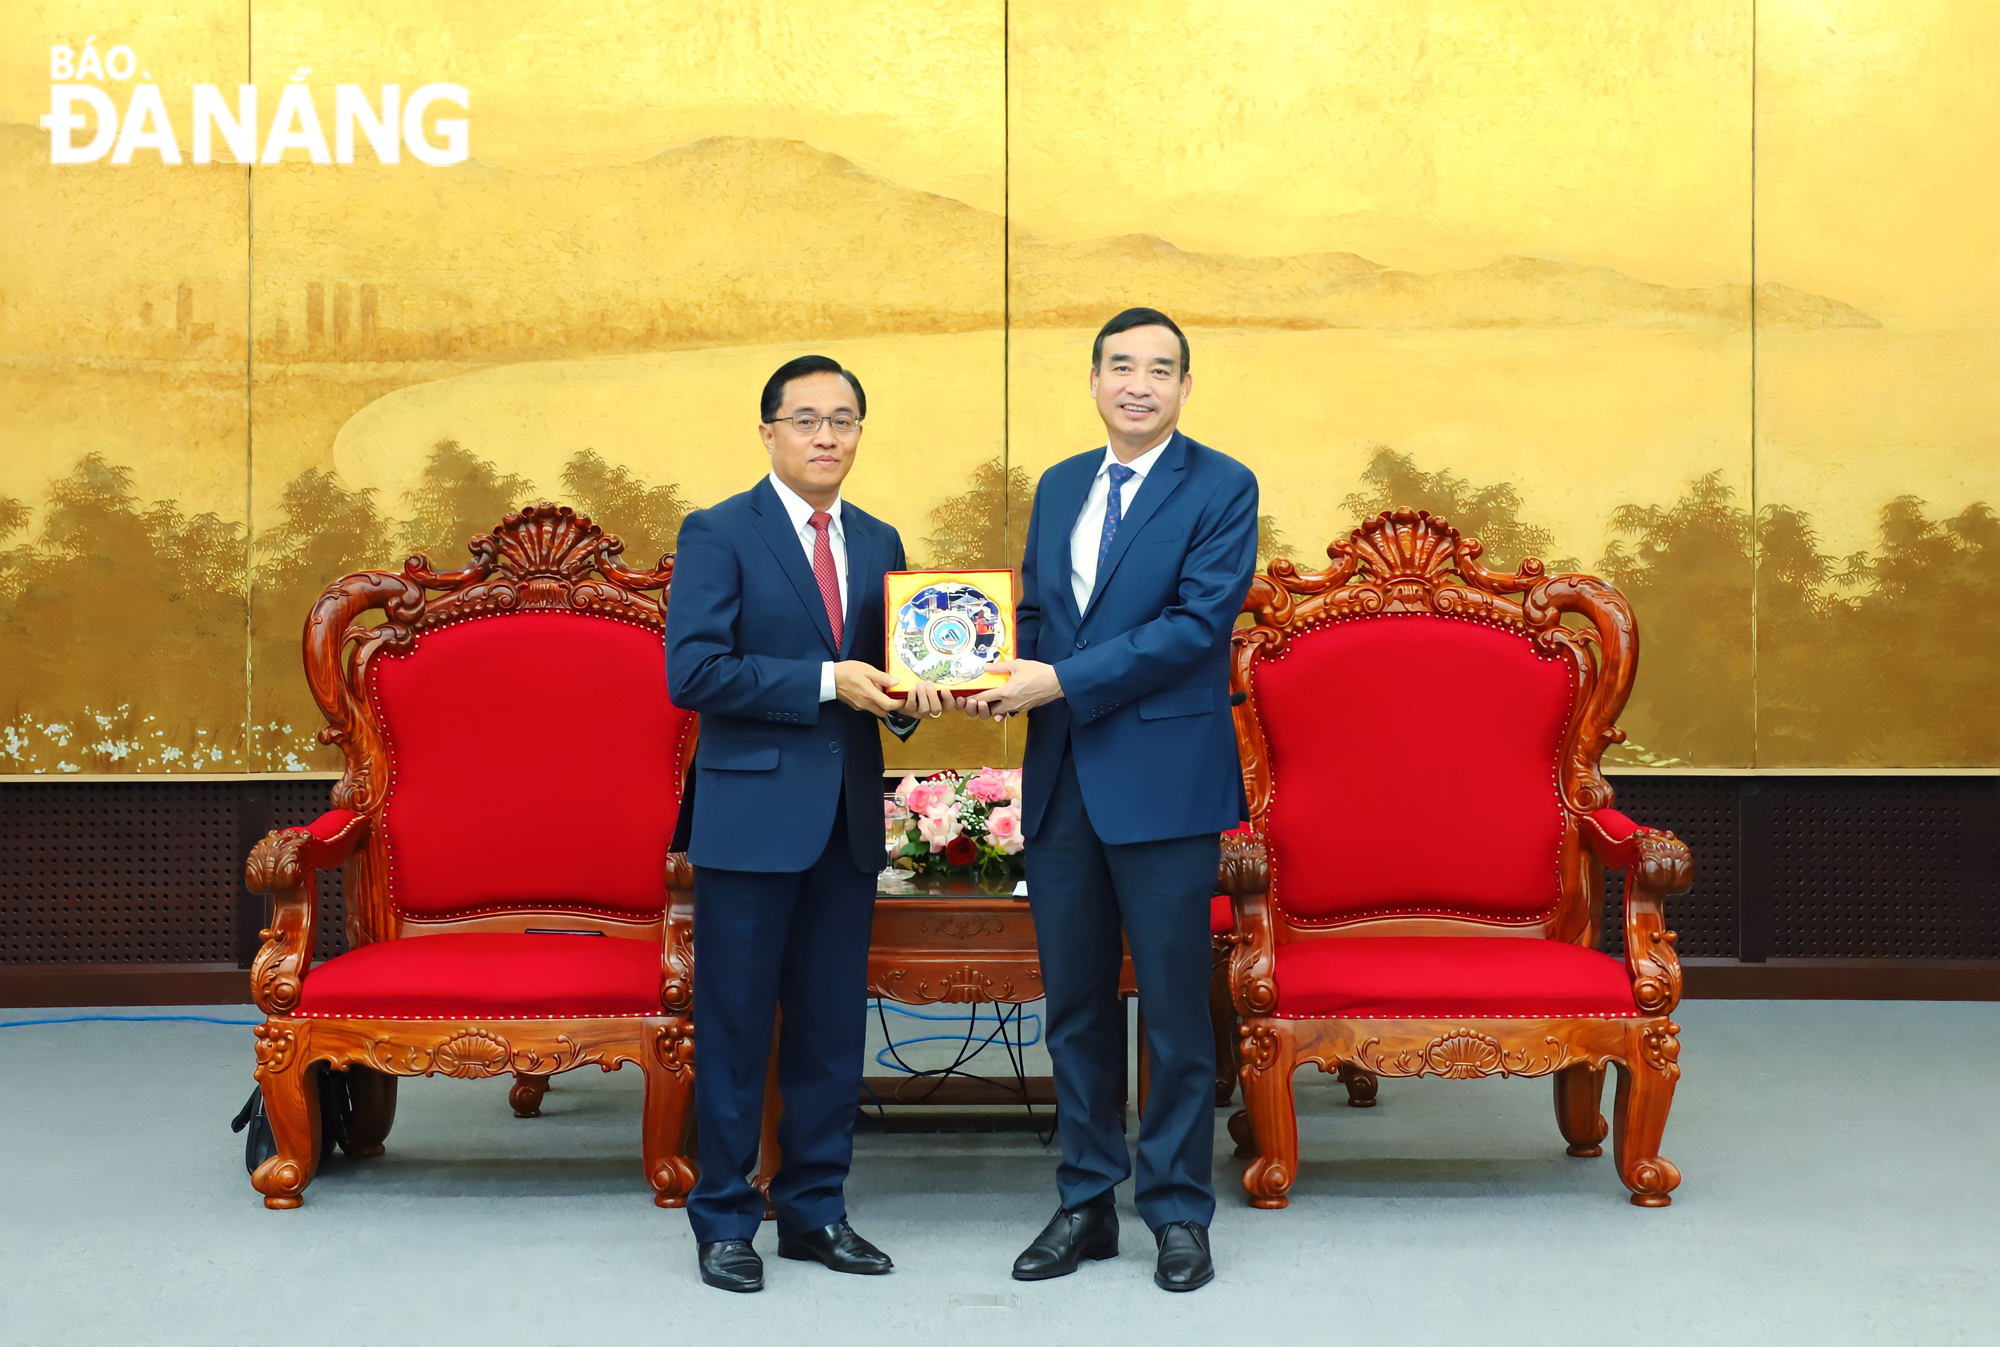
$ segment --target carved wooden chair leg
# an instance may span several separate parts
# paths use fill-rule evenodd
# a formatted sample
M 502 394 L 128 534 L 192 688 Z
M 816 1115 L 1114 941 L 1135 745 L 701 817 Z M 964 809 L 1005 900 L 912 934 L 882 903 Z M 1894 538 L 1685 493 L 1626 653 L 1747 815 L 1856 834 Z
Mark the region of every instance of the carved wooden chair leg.
M 1292 1077 L 1296 1064 L 1290 1027 L 1281 1021 L 1258 1020 L 1244 1022 L 1240 1043 L 1245 1104 L 1254 1131 L 1258 1154 L 1247 1164 L 1242 1181 L 1253 1207 L 1278 1210 L 1288 1205 L 1288 1194 L 1297 1173 L 1297 1129 Z
M 774 1032 L 773 1046 L 767 1068 L 760 1136 L 759 1167 L 754 1183 L 766 1197 L 764 1220 L 774 1220 L 776 1213 L 769 1203 L 768 1194 L 770 1184 L 782 1165 L 782 1155 L 778 1140 L 778 1127 L 783 1105 L 778 1083 L 777 1039 Z
M 1614 1151 L 1621 1179 L 1631 1192 L 1631 1203 L 1645 1207 L 1663 1207 L 1671 1204 L 1670 1192 L 1681 1183 L 1678 1168 L 1658 1154 L 1679 1074 L 1677 1026 L 1668 1021 L 1663 1027 L 1649 1026 L 1637 1031 L 1638 1050 L 1632 1063 L 1619 1063 L 1614 1111 Z
M 314 1074 L 319 1064 L 308 1062 L 304 1032 L 269 1023 L 256 1026 L 256 1080 L 262 1092 L 276 1150 L 252 1175 L 252 1184 L 264 1197 L 264 1206 L 275 1210 L 300 1207 L 303 1192 L 313 1178 L 320 1152 L 321 1132 L 318 1087 Z
M 1234 1156 L 1242 1160 L 1253 1157 L 1258 1154 L 1254 1128 L 1247 1109 L 1239 1108 L 1233 1112 L 1227 1121 L 1227 1132 L 1235 1143 Z
M 1559 1128 L 1568 1143 L 1567 1154 L 1579 1158 L 1593 1158 L 1602 1155 L 1601 1143 L 1607 1134 L 1608 1126 L 1600 1111 L 1605 1068 L 1580 1065 L 1560 1070 L 1553 1075 L 1555 1108 Z
M 1380 1081 L 1375 1074 L 1353 1064 L 1343 1064 L 1336 1070 L 1337 1079 L 1346 1087 L 1349 1107 L 1368 1108 L 1375 1105 Z
M 1215 1106 L 1224 1108 L 1233 1100 L 1237 1082 L 1237 1019 L 1229 987 L 1229 955 L 1235 946 L 1233 936 L 1216 942 L 1210 987 L 1209 1006 L 1215 1044 L 1216 1072 Z
M 517 1118 L 531 1118 L 539 1116 L 542 1101 L 549 1086 L 549 1076 L 517 1073 L 509 1093 L 509 1102 Z
M 693 1030 L 691 1022 L 682 1018 L 660 1026 L 654 1034 L 652 1053 L 642 1055 L 641 1066 L 646 1081 L 642 1123 L 642 1158 L 647 1178 L 655 1193 L 656 1207 L 683 1208 L 698 1174 L 686 1151 L 693 1113 Z
M 348 1154 L 357 1158 L 373 1158 L 384 1154 L 386 1139 L 393 1125 L 397 1099 L 398 1077 L 356 1064 L 347 1068 L 348 1086 L 352 1110 L 345 1147 Z

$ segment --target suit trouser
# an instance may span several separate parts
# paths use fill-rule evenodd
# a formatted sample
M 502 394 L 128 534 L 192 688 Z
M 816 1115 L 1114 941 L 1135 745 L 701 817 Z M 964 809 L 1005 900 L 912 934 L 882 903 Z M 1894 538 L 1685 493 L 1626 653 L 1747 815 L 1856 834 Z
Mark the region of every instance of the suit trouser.
M 867 1007 L 866 971 L 876 879 L 852 860 L 843 801 L 822 855 L 803 872 L 763 873 L 695 867 L 694 994 L 696 1112 L 700 1139 L 700 1175 L 687 1204 L 697 1242 L 753 1237 L 762 1219 L 764 1199 L 749 1178 L 757 1165 L 765 1085 L 776 1010 L 784 1008 L 778 1046 L 778 1083 L 784 1102 L 777 1135 L 783 1159 L 768 1192 L 782 1232 L 795 1233 L 830 1225 L 845 1217 L 844 1182 L 850 1167 L 863 1068 Z
M 1135 1194 L 1138 1213 L 1153 1231 L 1176 1220 L 1210 1224 L 1215 1206 L 1212 1184 L 1215 1056 L 1208 1001 L 1212 954 L 1209 915 L 1221 847 L 1217 834 L 1130 844 L 1105 844 L 1090 822 L 1068 745 L 1039 829 L 1026 848 L 1028 887 L 1047 1001 L 1047 1044 L 1054 1064 L 1061 1150 L 1057 1189 L 1062 1206 L 1074 1208 L 1108 1192 L 1132 1172 L 1116 1099 L 1122 1075 L 1125 1019 L 1118 997 L 1122 927 L 1130 947 L 1151 1056 L 1148 1103 L 1140 1126 Z

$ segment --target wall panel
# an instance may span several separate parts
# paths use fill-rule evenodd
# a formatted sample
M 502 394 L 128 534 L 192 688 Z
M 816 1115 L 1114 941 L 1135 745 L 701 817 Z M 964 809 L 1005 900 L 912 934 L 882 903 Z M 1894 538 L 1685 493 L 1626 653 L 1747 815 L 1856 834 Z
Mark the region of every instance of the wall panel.
M 8 55 L 0 101 L 0 218 L 7 222 L 0 272 L 0 764 L 0 773 L 244 771 L 253 757 L 245 738 L 245 656 L 247 170 L 239 165 L 193 165 L 188 90 L 197 82 L 233 88 L 246 76 L 247 15 L 241 3 L 201 0 L 144 11 L 107 4 L 8 5 L 0 25 Z M 159 148 L 107 148 L 98 163 L 56 165 L 41 119 L 52 111 L 51 46 L 105 54 L 130 47 L 127 78 L 91 82 L 119 120 L 149 90 L 159 95 L 178 166 Z M 70 136 L 77 147 L 94 143 L 101 124 L 94 114 Z
M 506 510 L 535 497 L 570 501 L 622 536 L 638 561 L 670 551 L 682 516 L 750 486 L 769 466 L 756 434 L 758 392 L 772 368 L 816 350 L 853 367 L 871 395 L 862 455 L 846 496 L 898 527 L 918 562 L 949 543 L 933 514 L 976 492 L 979 470 L 1002 463 L 1001 6 L 995 2 L 947 9 L 882 6 L 869 14 L 723 4 L 671 5 L 620 17 L 615 51 L 580 57 L 574 39 L 599 27 L 597 6 L 464 7 L 415 25 L 394 5 L 259 4 L 255 62 L 266 73 L 311 63 L 315 81 L 410 85 L 446 73 L 469 88 L 478 136 L 467 164 L 325 167 L 297 161 L 260 171 L 257 205 L 256 717 L 269 739 L 271 768 L 329 765 L 306 741 L 316 721 L 297 671 L 297 628 L 320 584 L 344 571 L 422 551 L 445 563 Z M 899 762 L 1005 755 L 998 735 L 958 724 L 923 731 Z
M 2000 474 L 2000 281 L 1995 230 L 2000 20 L 1981 0 L 1690 0 L 1586 11 L 1510 0 L 1400 0 L 1364 8 L 1174 0 L 1131 16 L 1039 1 L 844 6 L 838 14 L 763 0 L 693 0 L 613 15 L 587 5 L 447 5 L 414 19 L 391 3 L 193 2 L 132 13 L 99 5 L 12 5 L 0 54 L 0 201 L 14 230 L 0 262 L 0 774 L 327 768 L 296 660 L 299 623 L 328 578 L 423 550 L 443 562 L 508 508 L 545 495 L 579 503 L 647 559 L 671 548 L 679 520 L 763 471 L 751 407 L 767 370 L 807 348 L 833 353 L 864 376 L 873 411 L 849 498 L 899 527 L 914 563 L 1013 564 L 1037 474 L 1103 439 L 1086 391 L 1089 335 L 1116 308 L 1151 301 L 1182 317 L 1196 340 L 1190 432 L 1250 462 L 1264 486 L 1264 554 L 1314 559 L 1363 512 L 1407 502 L 1445 513 L 1507 560 L 1529 552 L 1609 573 L 1637 604 L 1646 645 L 1621 766 L 1917 768 L 2000 764 L 2000 622 L 1991 592 Z M 284 88 L 309 88 L 333 135 L 334 85 L 468 88 L 472 153 L 465 164 L 312 164 L 300 149 L 271 164 L 49 163 L 49 46 L 132 48 L 139 76 L 95 81 L 120 110 L 151 84 L 189 158 L 193 85 L 256 83 L 266 131 Z M 1019 760 L 1019 733 L 946 721 L 889 750 L 896 769 Z
M 1160 306 L 1192 329 L 1195 389 L 1185 428 L 1251 465 L 1263 485 L 1265 552 L 1312 560 L 1365 514 L 1393 503 L 1431 507 L 1514 561 L 1529 553 L 1613 572 L 1635 598 L 1648 646 L 1621 762 L 1747 766 L 1753 757 L 1748 544 L 1728 515 L 1750 492 L 1749 245 L 1750 13 L 1747 0 L 1684 0 L 1622 11 L 1434 0 L 1340 9 L 1290 0 L 1255 10 L 1197 0 L 1118 15 L 1040 0 L 1011 6 L 1010 420 L 1012 462 L 1032 472 L 1103 441 L 1085 386 L 1092 329 L 1129 303 Z
M 2000 363 L 2000 186 L 1991 169 L 2000 155 L 2000 11 L 1984 0 L 1933 0 L 1913 5 L 1876 0 L 1760 0 L 1758 36 L 1757 204 L 1758 746 L 1759 766 L 1973 766 L 2000 763 Z M 1796 294 L 1775 282 L 1841 295 L 1860 307 L 1837 322 L 1773 322 L 1797 306 Z

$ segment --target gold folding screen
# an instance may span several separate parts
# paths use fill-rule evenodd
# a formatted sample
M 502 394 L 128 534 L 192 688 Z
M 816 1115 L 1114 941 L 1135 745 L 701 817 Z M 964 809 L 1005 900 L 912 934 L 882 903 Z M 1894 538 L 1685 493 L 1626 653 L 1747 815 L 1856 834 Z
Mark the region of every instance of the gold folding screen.
M 1046 0 L 937 5 L 670 4 L 609 16 L 588 5 L 449 6 L 418 23 L 390 4 L 13 7 L 6 18 L 0 356 L 10 451 L 0 458 L 0 772 L 296 771 L 331 766 L 296 665 L 299 621 L 328 577 L 423 549 L 442 562 L 507 508 L 540 496 L 577 503 L 647 557 L 669 549 L 682 515 L 748 485 L 764 468 L 752 407 L 768 370 L 806 349 L 838 356 L 867 382 L 870 422 L 850 498 L 899 527 L 913 560 L 966 567 L 1015 563 L 1035 475 L 1102 440 L 1085 391 L 1091 331 L 1125 303 L 1155 303 L 1190 327 L 1196 389 L 1186 429 L 1254 466 L 1264 487 L 1265 551 L 1309 558 L 1365 511 L 1410 502 L 1450 514 L 1507 558 L 1530 552 L 1610 573 L 1638 602 L 1647 646 L 1624 759 L 1629 765 L 1939 767 L 2000 764 L 1994 587 L 2000 301 L 1991 174 L 2000 116 L 1985 70 L 2000 53 L 2000 25 L 1980 0 L 1909 5 L 1685 0 L 1617 12 L 1471 0 L 1406 0 L 1375 6 L 1167 4 L 1120 17 Z M 255 84 L 265 133 L 289 86 L 308 90 L 336 156 L 336 88 L 463 86 L 467 108 L 434 102 L 388 166 L 358 130 L 351 163 L 314 163 L 308 146 L 266 163 L 165 164 L 158 149 L 51 164 L 51 84 L 89 82 L 122 113 L 149 83 L 191 162 L 193 86 Z M 1003 732 L 945 721 L 895 751 L 901 766 L 1019 759 Z M 49 50 L 129 47 L 133 77 L 55 80 Z M 445 144 L 452 115 L 469 123 L 466 161 L 433 167 L 410 143 Z

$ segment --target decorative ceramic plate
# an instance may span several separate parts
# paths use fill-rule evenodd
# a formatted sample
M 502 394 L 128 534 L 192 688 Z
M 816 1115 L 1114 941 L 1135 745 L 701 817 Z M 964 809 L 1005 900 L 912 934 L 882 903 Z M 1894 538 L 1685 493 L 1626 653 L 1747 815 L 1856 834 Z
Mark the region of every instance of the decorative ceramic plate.
M 903 665 L 917 677 L 945 685 L 969 682 L 985 673 L 988 664 L 998 657 L 1007 624 L 997 603 L 972 585 L 947 583 L 926 586 L 899 607 L 896 619 L 896 651 Z
M 917 678 L 960 690 L 997 685 L 1005 678 L 987 673 L 993 661 L 1014 657 L 1012 573 L 1008 572 L 897 572 L 887 577 L 888 668 L 902 691 Z

